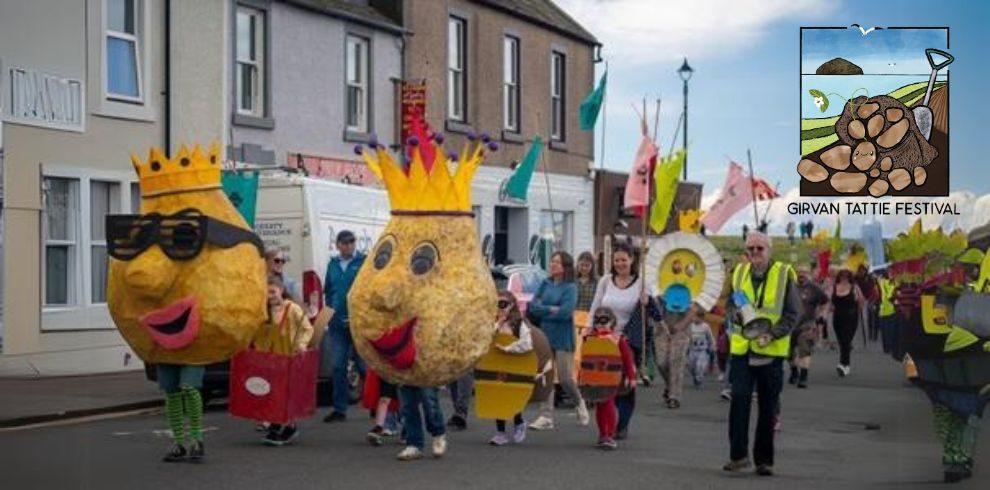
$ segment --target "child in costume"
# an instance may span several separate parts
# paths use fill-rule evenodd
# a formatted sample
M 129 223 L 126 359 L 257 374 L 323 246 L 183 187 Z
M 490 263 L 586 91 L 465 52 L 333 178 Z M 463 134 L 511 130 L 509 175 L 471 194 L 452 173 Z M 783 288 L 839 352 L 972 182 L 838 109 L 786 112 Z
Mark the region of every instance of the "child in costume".
M 285 285 L 277 275 L 269 275 L 268 282 L 269 321 L 254 340 L 255 350 L 288 356 L 305 351 L 314 333 L 314 329 L 302 307 L 288 299 Z M 266 445 L 281 446 L 293 442 L 299 434 L 296 424 L 292 421 L 285 425 L 271 424 L 263 440 Z
M 617 319 L 613 311 L 605 306 L 596 309 L 592 318 L 592 326 L 589 336 L 604 337 L 610 338 L 618 344 L 622 360 L 623 376 L 623 389 L 630 390 L 634 389 L 636 385 L 636 367 L 633 353 L 625 336 L 614 332 L 617 324 Z M 615 438 L 618 424 L 618 416 L 615 395 L 605 401 L 597 403 L 595 408 L 596 416 L 596 421 L 599 431 L 598 447 L 605 450 L 613 450 L 618 448 Z
M 710 326 L 700 318 L 695 318 L 689 327 L 690 343 L 688 349 L 688 368 L 692 376 L 695 388 L 700 389 L 708 371 L 711 359 L 714 357 L 715 343 L 714 335 Z
M 530 327 L 523 318 L 514 294 L 508 291 L 500 291 L 498 297 L 498 312 L 496 320 L 497 333 L 509 334 L 519 339 L 510 344 L 497 347 L 504 352 L 514 354 L 524 354 L 533 350 L 532 336 Z M 513 417 L 514 428 L 511 439 L 516 444 L 523 442 L 526 436 L 527 425 L 520 412 Z M 496 431 L 489 443 L 494 446 L 501 446 L 506 444 L 511 440 L 506 431 L 506 420 L 496 420 Z
M 375 424 L 367 434 L 366 439 L 374 446 L 383 446 L 385 438 L 395 435 L 396 431 L 395 413 L 397 406 L 398 397 L 397 386 L 381 379 L 373 370 L 369 369 L 365 381 L 365 406 L 374 412 Z

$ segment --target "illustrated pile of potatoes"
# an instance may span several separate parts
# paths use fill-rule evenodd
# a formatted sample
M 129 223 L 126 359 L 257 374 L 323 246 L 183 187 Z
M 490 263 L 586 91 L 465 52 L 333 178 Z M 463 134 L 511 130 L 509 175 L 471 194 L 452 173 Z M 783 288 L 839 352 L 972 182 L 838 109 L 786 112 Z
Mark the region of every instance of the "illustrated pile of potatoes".
M 890 190 L 901 191 L 912 185 L 923 186 L 927 179 L 926 167 L 938 155 L 938 151 L 924 137 L 916 125 L 912 111 L 898 100 L 888 96 L 877 96 L 872 98 L 858 97 L 847 102 L 842 115 L 835 125 L 836 133 L 841 142 L 820 154 L 821 164 L 807 157 L 798 163 L 798 172 L 803 178 L 815 183 L 828 180 L 831 187 L 840 193 L 855 194 L 868 187 L 869 194 L 875 197 L 886 195 Z

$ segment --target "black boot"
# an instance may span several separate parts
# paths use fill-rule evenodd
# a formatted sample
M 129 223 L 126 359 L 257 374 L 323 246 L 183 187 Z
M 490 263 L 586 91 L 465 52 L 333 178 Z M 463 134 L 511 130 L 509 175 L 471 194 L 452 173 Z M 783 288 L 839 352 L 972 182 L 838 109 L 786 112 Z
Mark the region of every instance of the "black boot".
M 798 374 L 798 368 L 794 365 L 790 366 L 790 376 L 788 382 L 789 384 L 793 385 L 797 383 L 799 375 Z
M 799 372 L 799 376 L 797 384 L 797 387 L 801 389 L 805 389 L 809 386 L 807 385 L 808 375 L 808 369 L 801 368 Z

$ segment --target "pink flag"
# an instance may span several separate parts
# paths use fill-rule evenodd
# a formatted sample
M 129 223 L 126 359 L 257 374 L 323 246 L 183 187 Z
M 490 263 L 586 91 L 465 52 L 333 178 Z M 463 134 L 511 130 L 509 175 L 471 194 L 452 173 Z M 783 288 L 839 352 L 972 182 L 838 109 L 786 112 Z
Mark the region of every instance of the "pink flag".
M 650 202 L 649 189 L 649 182 L 652 177 L 651 166 L 651 160 L 654 161 L 659 151 L 658 147 L 648 135 L 648 129 L 645 119 L 641 117 L 641 128 L 642 138 L 633 163 L 625 189 L 623 207 L 632 210 L 639 217 L 643 217 Z
M 779 193 L 764 180 L 759 178 L 753 178 L 753 188 L 758 201 L 762 201 L 769 200 L 780 197 Z
M 736 213 L 752 202 L 753 196 L 749 177 L 744 174 L 742 168 L 739 164 L 730 161 L 730 165 L 726 179 L 718 199 L 703 215 L 701 222 L 709 233 L 715 233 Z

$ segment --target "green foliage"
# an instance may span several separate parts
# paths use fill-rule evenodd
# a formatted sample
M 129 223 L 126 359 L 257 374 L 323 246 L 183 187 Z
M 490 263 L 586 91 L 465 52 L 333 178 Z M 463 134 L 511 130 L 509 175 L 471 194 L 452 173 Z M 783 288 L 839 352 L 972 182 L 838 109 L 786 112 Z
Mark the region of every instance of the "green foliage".
M 925 263 L 924 271 L 916 278 L 904 278 L 918 280 L 948 271 L 961 255 L 966 251 L 968 243 L 966 234 L 959 229 L 947 234 L 940 228 L 924 231 L 918 219 L 908 231 L 900 234 L 893 240 L 886 243 L 886 251 L 888 259 L 893 263 L 924 259 Z

